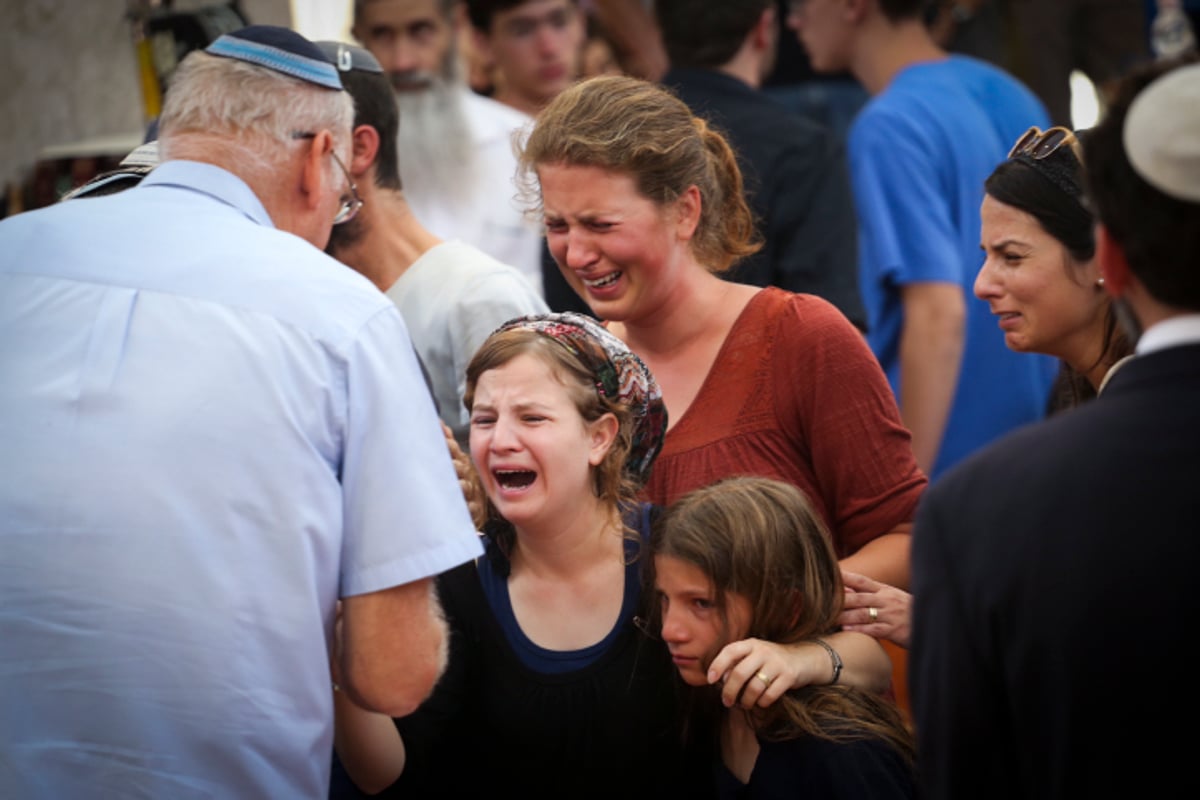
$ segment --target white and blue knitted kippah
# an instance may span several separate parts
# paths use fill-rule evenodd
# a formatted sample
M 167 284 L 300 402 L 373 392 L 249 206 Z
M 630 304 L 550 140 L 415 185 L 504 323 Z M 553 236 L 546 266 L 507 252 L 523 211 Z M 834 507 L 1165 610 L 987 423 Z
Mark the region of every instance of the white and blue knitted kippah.
M 295 31 L 283 27 L 264 25 L 251 25 L 230 33 L 222 34 L 204 50 L 209 54 L 231 58 L 258 65 L 328 89 L 339 90 L 343 89 L 337 70 L 315 44 Z

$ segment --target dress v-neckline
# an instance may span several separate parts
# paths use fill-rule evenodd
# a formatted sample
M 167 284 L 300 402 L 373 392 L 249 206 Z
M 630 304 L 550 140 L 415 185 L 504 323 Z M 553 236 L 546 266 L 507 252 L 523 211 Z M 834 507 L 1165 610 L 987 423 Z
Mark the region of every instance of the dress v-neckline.
M 743 307 L 726 334 L 695 395 L 684 411 L 673 424 L 668 420 L 668 427 L 664 436 L 668 437 L 671 433 L 680 429 L 686 424 L 691 415 L 691 410 L 698 405 L 705 396 L 710 393 L 716 366 L 721 363 L 730 347 L 735 334 L 747 316 L 752 307 L 764 297 L 771 287 L 765 287 L 754 294 Z M 664 450 L 668 442 L 664 439 Z

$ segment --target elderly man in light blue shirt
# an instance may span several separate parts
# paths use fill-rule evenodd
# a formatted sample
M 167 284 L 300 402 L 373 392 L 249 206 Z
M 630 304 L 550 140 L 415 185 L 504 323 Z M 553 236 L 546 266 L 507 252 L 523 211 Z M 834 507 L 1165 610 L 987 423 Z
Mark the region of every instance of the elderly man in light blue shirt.
M 0 570 L 0 797 L 325 798 L 333 736 L 331 662 L 342 688 L 362 705 L 397 717 L 410 712 L 425 698 L 445 663 L 445 629 L 430 577 L 481 552 L 402 319 L 391 302 L 360 276 L 320 252 L 334 223 L 351 217 L 361 202 L 344 172 L 353 108 L 333 68 L 310 42 L 286 29 L 252 25 L 186 57 L 167 95 L 158 138 L 163 163 L 137 186 L 114 196 L 62 203 L 0 222 Z

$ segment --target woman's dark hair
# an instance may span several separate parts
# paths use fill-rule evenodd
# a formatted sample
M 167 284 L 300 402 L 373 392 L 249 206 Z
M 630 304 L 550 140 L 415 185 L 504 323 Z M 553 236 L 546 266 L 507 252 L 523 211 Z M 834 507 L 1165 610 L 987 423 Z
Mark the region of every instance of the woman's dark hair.
M 1023 211 L 1034 217 L 1048 233 L 1061 243 L 1077 261 L 1091 260 L 1095 252 L 1094 219 L 1081 203 L 1082 194 L 1073 195 L 1050 179 L 1046 174 L 1025 160 L 1009 159 L 998 166 L 985 183 L 985 192 L 998 201 Z M 1057 162 L 1056 167 L 1070 169 L 1078 176 L 1081 168 L 1068 147 L 1062 147 L 1044 160 Z

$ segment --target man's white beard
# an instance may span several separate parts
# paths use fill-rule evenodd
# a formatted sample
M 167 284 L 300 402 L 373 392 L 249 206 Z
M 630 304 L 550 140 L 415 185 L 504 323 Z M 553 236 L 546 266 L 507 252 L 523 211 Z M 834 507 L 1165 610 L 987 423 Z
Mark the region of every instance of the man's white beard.
M 425 90 L 396 92 L 399 111 L 398 155 L 402 183 L 406 196 L 418 207 L 426 197 L 445 197 L 455 206 L 461 205 L 471 194 L 475 155 L 465 104 L 468 87 L 459 80 L 438 78 Z

